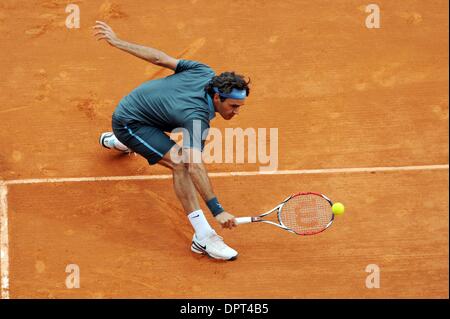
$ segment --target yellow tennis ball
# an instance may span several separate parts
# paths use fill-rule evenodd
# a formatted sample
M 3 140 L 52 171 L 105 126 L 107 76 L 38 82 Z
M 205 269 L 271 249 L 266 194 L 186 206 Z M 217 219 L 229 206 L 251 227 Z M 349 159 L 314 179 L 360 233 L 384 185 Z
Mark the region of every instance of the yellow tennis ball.
M 344 212 L 345 208 L 343 204 L 338 202 L 339 203 L 334 203 L 332 207 L 332 212 L 336 215 L 342 215 Z

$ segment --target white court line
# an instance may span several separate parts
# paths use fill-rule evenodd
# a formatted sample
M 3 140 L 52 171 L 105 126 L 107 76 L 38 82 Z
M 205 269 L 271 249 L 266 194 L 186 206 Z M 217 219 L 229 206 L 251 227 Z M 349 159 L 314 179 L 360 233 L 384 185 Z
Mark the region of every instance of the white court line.
M 115 176 L 93 177 L 65 178 L 31 179 L 0 181 L 0 215 L 1 225 L 0 232 L 1 254 L 1 299 L 9 299 L 9 251 L 7 199 L 7 185 L 20 185 L 27 184 L 50 183 L 88 182 L 107 181 L 140 180 L 154 180 L 171 179 L 173 175 L 149 175 L 145 176 Z M 268 172 L 253 171 L 208 173 L 209 177 L 257 176 L 266 175 L 294 175 L 317 174 L 344 173 L 362 173 L 381 172 L 431 170 L 449 170 L 449 164 L 443 165 L 406 166 L 396 167 L 383 167 L 351 168 L 321 169 L 297 170 L 284 170 Z
M 1 299 L 9 299 L 9 236 L 8 227 L 7 194 L 7 186 L 0 180 L 0 263 L 1 285 Z
M 379 167 L 357 168 L 316 169 L 294 170 L 284 170 L 264 172 L 265 171 L 252 171 L 230 172 L 213 172 L 208 174 L 209 177 L 222 177 L 245 176 L 278 175 L 294 175 L 317 174 L 344 173 L 363 173 L 378 172 L 401 171 L 434 170 L 442 170 L 449 169 L 449 164 L 442 165 L 407 166 L 395 167 Z M 166 175 L 154 175 L 132 176 L 114 176 L 92 177 L 57 178 L 31 179 L 14 180 L 4 181 L 4 185 L 36 184 L 45 183 L 58 183 L 81 182 L 113 181 L 134 180 L 153 180 L 172 179 L 171 173 Z

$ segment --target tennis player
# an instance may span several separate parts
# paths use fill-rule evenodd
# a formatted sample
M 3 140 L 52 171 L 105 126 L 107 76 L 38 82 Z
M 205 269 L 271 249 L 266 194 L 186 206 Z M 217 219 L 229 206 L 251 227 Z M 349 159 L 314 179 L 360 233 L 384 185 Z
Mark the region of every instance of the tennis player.
M 225 72 L 217 76 L 209 66 L 193 61 L 176 59 L 156 49 L 127 42 L 118 38 L 110 26 L 103 22 L 97 20 L 94 34 L 98 40 L 105 40 L 112 46 L 159 66 L 173 70 L 174 74 L 164 78 L 148 81 L 140 85 L 120 101 L 112 116 L 112 132 L 101 133 L 100 144 L 109 149 L 114 149 L 124 152 L 135 152 L 147 159 L 150 165 L 159 164 L 171 169 L 173 173 L 173 183 L 175 191 L 194 230 L 191 250 L 196 253 L 208 255 L 213 258 L 223 260 L 233 260 L 237 258 L 238 252 L 225 244 L 222 237 L 218 235 L 208 222 L 200 208 L 196 193 L 196 189 L 221 227 L 232 229 L 237 225 L 233 215 L 223 209 L 214 192 L 205 167 L 201 160 L 201 154 L 211 121 L 218 112 L 225 120 L 230 120 L 238 113 L 250 91 L 248 84 L 244 77 L 233 72 Z M 177 144 L 164 132 L 171 132 L 177 128 L 183 129 L 183 146 Z

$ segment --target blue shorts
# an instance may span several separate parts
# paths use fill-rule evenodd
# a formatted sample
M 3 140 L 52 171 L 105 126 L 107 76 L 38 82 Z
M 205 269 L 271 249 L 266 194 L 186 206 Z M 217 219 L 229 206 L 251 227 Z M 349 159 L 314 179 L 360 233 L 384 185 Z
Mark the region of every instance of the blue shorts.
M 136 121 L 122 121 L 113 116 L 112 119 L 112 127 L 114 134 L 118 139 L 122 143 L 134 152 L 139 154 L 148 160 L 149 164 L 153 165 L 160 161 L 163 156 L 176 144 L 165 132 L 158 128 L 143 124 Z

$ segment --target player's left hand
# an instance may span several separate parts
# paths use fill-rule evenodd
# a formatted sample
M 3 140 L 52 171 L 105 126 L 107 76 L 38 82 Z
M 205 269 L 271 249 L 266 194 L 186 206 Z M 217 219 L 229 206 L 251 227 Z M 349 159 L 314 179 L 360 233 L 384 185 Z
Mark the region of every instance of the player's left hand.
M 93 36 L 96 36 L 97 40 L 105 39 L 110 45 L 115 46 L 119 41 L 119 39 L 114 32 L 110 26 L 104 22 L 100 21 L 96 21 L 96 25 L 92 28 L 96 30 L 96 31 Z

